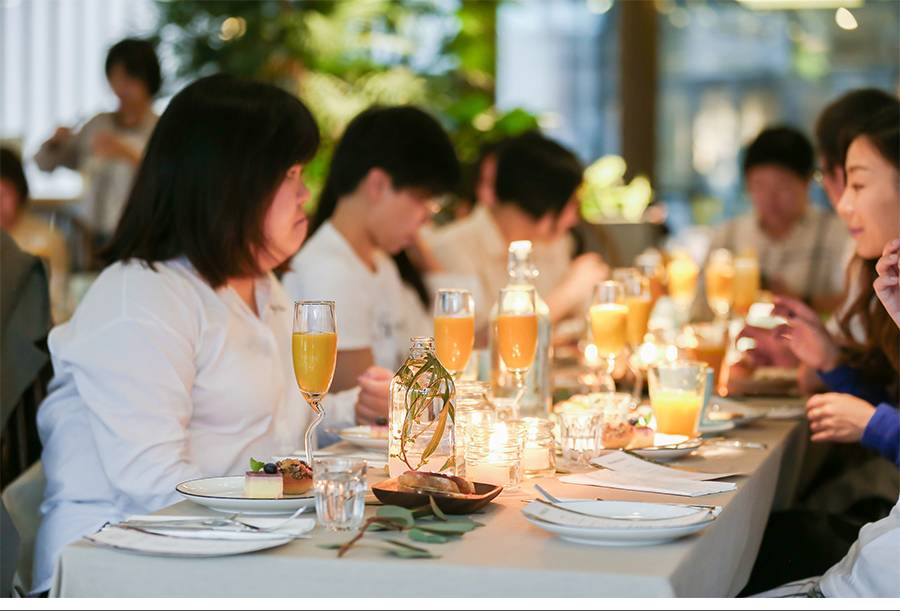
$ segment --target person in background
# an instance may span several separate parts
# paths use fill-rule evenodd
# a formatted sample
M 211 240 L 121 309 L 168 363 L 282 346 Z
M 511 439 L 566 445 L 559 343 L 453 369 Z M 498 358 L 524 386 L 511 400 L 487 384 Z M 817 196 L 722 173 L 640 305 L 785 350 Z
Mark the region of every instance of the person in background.
M 713 233 L 710 250 L 725 248 L 736 254 L 754 252 L 759 259 L 763 288 L 777 294 L 790 295 L 810 304 L 818 311 L 831 312 L 841 300 L 844 283 L 844 273 L 850 240 L 847 232 L 836 216 L 810 206 L 808 192 L 814 169 L 814 154 L 811 142 L 800 132 L 785 125 L 765 129 L 747 147 L 743 162 L 743 176 L 753 210 L 721 225 Z M 706 300 L 700 297 L 697 302 L 705 305 Z
M 360 385 L 362 394 L 378 394 L 407 355 L 410 335 L 409 297 L 392 256 L 413 244 L 417 231 L 439 207 L 439 197 L 456 186 L 459 174 L 458 160 L 448 135 L 435 119 L 413 106 L 371 107 L 352 120 L 337 144 L 312 225 L 312 237 L 291 261 L 290 270 L 282 277 L 286 289 L 292 297 L 309 296 L 335 301 L 338 332 L 338 357 L 333 389 L 340 390 Z M 386 415 L 388 398 L 384 394 L 384 413 L 371 419 Z
M 0 147 L 0 227 L 9 234 L 22 250 L 43 259 L 48 269 L 53 322 L 60 323 L 68 316 L 67 290 L 69 275 L 69 256 L 64 235 L 40 217 L 28 212 L 29 186 L 19 157 L 10 149 Z
M 862 289 L 840 316 L 841 338 L 834 339 L 814 311 L 800 301 L 777 297 L 775 312 L 789 321 L 775 332 L 782 342 L 800 361 L 818 370 L 833 392 L 810 397 L 806 410 L 813 442 L 859 443 L 888 459 L 890 463 L 842 448 L 832 449 L 821 471 L 826 477 L 813 479 L 813 487 L 802 499 L 805 509 L 772 514 L 746 593 L 755 593 L 788 580 L 820 573 L 841 558 L 856 538 L 860 525 L 886 517 L 885 509 L 897 502 L 897 466 L 900 462 L 900 415 L 897 411 L 898 390 L 899 330 L 889 311 L 889 299 L 882 305 L 876 296 L 873 281 L 881 287 L 890 275 L 877 279 L 876 265 L 900 240 L 900 192 L 898 174 L 900 151 L 900 101 L 878 112 L 845 136 L 847 186 L 836 207 L 854 237 L 856 286 Z M 893 261 L 889 259 L 879 265 L 889 273 Z M 851 330 L 851 322 L 858 322 L 863 341 L 859 341 L 860 332 Z M 860 542 L 866 541 L 866 527 L 859 535 Z M 897 507 L 889 512 L 896 522 Z M 854 547 L 848 557 L 860 554 Z
M 86 180 L 85 199 L 79 212 L 88 228 L 93 232 L 96 245 L 101 245 L 113 234 L 128 196 L 135 170 L 140 162 L 143 151 L 158 119 L 152 108 L 153 98 L 159 91 L 162 83 L 159 61 L 151 42 L 137 39 L 125 39 L 115 44 L 108 52 L 105 64 L 105 72 L 109 85 L 119 102 L 118 108 L 112 112 L 103 112 L 90 119 L 78 130 L 60 126 L 51 138 L 44 143 L 34 158 L 41 170 L 50 171 L 62 166 L 82 172 Z
M 485 199 L 469 217 L 435 230 L 427 239 L 434 255 L 445 271 L 477 277 L 479 287 L 478 292 L 488 303 L 477 315 L 478 328 L 486 327 L 489 310 L 508 281 L 507 258 L 509 242 L 529 239 L 534 245 L 533 257 L 540 274 L 535 281 L 536 288 L 549 306 L 552 320 L 558 321 L 587 304 L 596 283 L 608 277 L 609 269 L 598 255 L 591 253 L 572 259 L 573 245 L 568 233 L 579 222 L 577 191 L 582 181 L 583 168 L 573 153 L 554 141 L 536 132 L 530 132 L 502 141 L 496 150 L 496 165 L 493 195 L 486 188 L 484 175 L 478 186 L 478 196 Z
M 299 100 L 276 87 L 219 74 L 194 81 L 172 99 L 151 138 L 121 220 L 105 255 L 112 262 L 92 285 L 70 321 L 51 331 L 49 344 L 55 376 L 37 415 L 47 481 L 36 547 L 34 592 L 49 589 L 58 553 L 68 543 L 129 515 L 150 513 L 180 500 L 174 486 L 188 479 L 244 473 L 249 459 L 289 453 L 298 447 L 311 413 L 296 387 L 291 358 L 292 304 L 272 272 L 291 258 L 306 237 L 308 221 L 302 206 L 310 195 L 302 177 L 303 168 L 316 152 L 320 138 L 313 116 Z M 327 425 L 351 421 L 360 413 L 355 392 L 328 395 Z

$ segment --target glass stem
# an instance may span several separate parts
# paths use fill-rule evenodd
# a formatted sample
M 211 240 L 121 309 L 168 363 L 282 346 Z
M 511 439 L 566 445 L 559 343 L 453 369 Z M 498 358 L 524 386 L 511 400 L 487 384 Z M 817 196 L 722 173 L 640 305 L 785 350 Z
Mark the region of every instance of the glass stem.
M 317 427 L 324 417 L 324 412 L 320 406 L 319 401 L 315 400 L 316 401 L 308 401 L 313 412 L 313 419 L 308 425 L 305 434 L 305 448 L 307 464 L 312 468 L 313 454 L 313 438 Z

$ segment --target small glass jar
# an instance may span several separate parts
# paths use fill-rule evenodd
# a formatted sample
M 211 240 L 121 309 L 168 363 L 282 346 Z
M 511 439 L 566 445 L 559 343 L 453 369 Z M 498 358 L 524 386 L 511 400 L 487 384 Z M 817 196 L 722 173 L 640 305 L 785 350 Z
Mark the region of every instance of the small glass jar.
M 523 475 L 522 457 L 525 440 L 525 429 L 522 424 L 505 422 L 496 422 L 489 427 L 469 430 L 467 434 L 468 441 L 465 460 L 467 473 L 466 478 L 475 482 L 503 486 L 506 490 L 519 488 Z
M 467 430 L 488 428 L 496 421 L 493 407 L 488 398 L 490 390 L 490 383 L 482 381 L 461 381 L 456 383 L 456 398 L 454 428 L 457 458 L 457 475 L 465 476 L 465 459 L 467 443 Z
M 525 434 L 522 458 L 522 470 L 525 478 L 549 477 L 554 475 L 556 471 L 556 460 L 555 455 L 556 449 L 553 431 L 554 423 L 548 419 L 532 417 L 524 417 L 514 422 L 522 424 Z

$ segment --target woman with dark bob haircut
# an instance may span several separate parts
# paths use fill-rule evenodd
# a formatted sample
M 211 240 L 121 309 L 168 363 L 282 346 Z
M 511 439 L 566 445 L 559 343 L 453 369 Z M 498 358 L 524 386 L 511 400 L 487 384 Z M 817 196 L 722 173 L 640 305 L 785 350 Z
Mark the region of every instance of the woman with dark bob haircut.
M 90 289 L 71 321 L 54 329 L 49 338 L 55 376 L 38 416 L 47 484 L 36 551 L 34 591 L 48 590 L 61 547 L 112 522 L 165 507 L 179 499 L 174 486 L 188 479 L 244 473 L 250 457 L 265 458 L 296 449 L 310 413 L 294 384 L 290 353 L 292 306 L 272 272 L 298 250 L 308 231 L 303 206 L 309 195 L 302 177 L 303 167 L 315 154 L 320 138 L 312 115 L 300 101 L 275 87 L 225 76 L 211 76 L 192 83 L 173 98 L 154 131 L 126 207 L 107 254 L 112 261 Z M 339 407 L 329 407 L 329 417 L 351 422 L 354 414 Z

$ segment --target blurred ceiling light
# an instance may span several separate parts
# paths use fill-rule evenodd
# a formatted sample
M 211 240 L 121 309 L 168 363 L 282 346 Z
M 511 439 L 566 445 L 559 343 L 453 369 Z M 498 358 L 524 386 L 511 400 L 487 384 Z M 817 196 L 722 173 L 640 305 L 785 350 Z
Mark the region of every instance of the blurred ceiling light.
M 613 0 L 587 0 L 587 7 L 590 12 L 596 14 L 603 14 L 607 12 L 612 8 L 613 4 Z
M 246 20 L 241 17 L 228 17 L 223 21 L 219 35 L 219 38 L 224 41 L 229 41 L 242 37 L 246 32 Z
M 660 13 L 667 14 L 671 11 L 673 7 L 670 0 L 654 0 L 656 10 Z
M 864 0 L 737 0 L 738 3 L 752 10 L 792 10 L 815 9 L 832 9 L 848 7 L 854 8 L 862 6 Z
M 683 28 L 687 26 L 690 20 L 687 10 L 681 7 L 674 7 L 668 16 L 669 20 L 672 25 L 677 28 Z
M 841 7 L 836 10 L 835 15 L 835 21 L 839 27 L 845 30 L 855 30 L 858 26 L 858 22 L 854 16 L 847 8 Z

